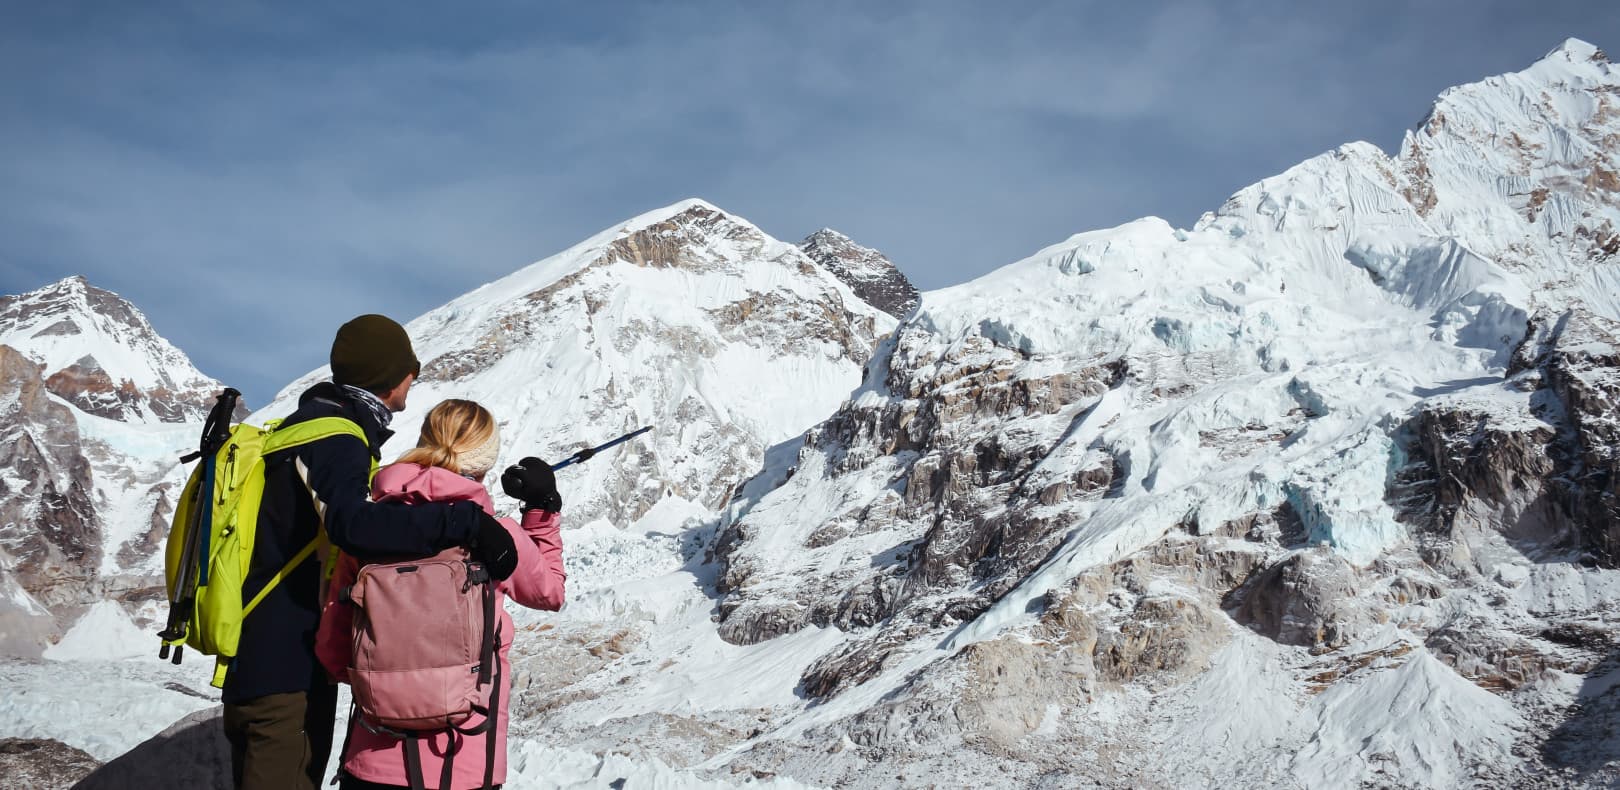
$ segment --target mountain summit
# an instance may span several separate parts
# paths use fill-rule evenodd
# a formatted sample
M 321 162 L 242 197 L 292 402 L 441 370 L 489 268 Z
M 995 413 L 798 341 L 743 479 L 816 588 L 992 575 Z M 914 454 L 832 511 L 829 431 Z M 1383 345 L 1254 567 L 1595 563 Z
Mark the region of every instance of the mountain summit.
M 114 597 L 146 602 L 161 584 L 161 544 L 171 504 L 185 473 L 176 459 L 195 439 L 221 385 L 199 372 L 185 355 L 154 331 L 144 315 L 127 300 L 74 276 L 31 292 L 0 297 L 0 410 L 0 589 L 12 591 L 0 599 L 0 652 L 33 656 L 60 632 L 59 614 L 75 615 L 86 605 Z
M 180 423 L 204 418 L 222 385 L 198 371 L 185 355 L 156 333 L 145 316 L 124 298 L 89 284 L 82 276 L 73 276 L 25 294 L 0 296 L 0 344 L 11 346 L 42 366 L 48 390 L 88 414 L 126 422 Z
M 832 411 L 860 382 L 862 368 L 894 321 L 790 244 L 776 240 L 745 220 L 695 198 L 645 213 L 430 311 L 407 325 L 423 364 L 422 378 L 395 428 L 413 437 L 423 413 L 441 398 L 477 396 L 501 422 L 503 465 L 530 454 L 555 459 L 647 424 L 656 431 L 633 445 L 570 472 L 579 499 L 570 504 L 571 524 L 601 516 L 621 527 L 633 525 L 656 506 L 714 511 L 758 468 L 767 448 L 794 436 Z M 300 380 L 260 414 L 281 417 L 301 389 L 329 374 L 322 368 Z
M 825 267 L 854 290 L 863 299 L 897 318 L 904 318 L 918 302 L 918 291 L 890 260 L 880 252 L 860 245 L 838 231 L 825 228 L 812 234 L 799 243 L 799 248 L 810 258 Z

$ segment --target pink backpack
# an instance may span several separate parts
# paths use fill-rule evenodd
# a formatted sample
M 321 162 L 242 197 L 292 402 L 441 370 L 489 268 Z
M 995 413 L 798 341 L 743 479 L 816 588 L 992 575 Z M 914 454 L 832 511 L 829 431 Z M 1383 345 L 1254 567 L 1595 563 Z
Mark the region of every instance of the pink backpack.
M 409 561 L 364 565 L 341 598 L 354 607 L 352 653 L 349 673 L 355 709 L 350 718 L 370 731 L 408 741 L 405 751 L 407 775 L 413 790 L 424 788 L 420 756 L 420 737 L 434 732 L 451 731 L 452 747 L 445 756 L 439 787 L 450 788 L 455 751 L 461 740 L 456 734 L 482 734 L 494 728 L 499 706 L 499 640 L 495 585 L 486 569 L 460 548 L 452 548 L 431 557 Z M 487 751 L 484 787 L 492 786 L 495 737 L 485 737 Z M 461 727 L 476 712 L 485 720 L 469 730 Z

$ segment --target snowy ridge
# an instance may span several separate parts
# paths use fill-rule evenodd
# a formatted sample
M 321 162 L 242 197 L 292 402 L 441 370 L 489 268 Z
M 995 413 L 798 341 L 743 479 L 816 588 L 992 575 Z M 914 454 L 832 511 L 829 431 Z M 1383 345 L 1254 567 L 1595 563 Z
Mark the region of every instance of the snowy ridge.
M 1397 161 L 1404 186 L 1433 227 L 1445 234 L 1470 240 L 1476 252 L 1535 279 L 1551 302 L 1577 304 L 1608 318 L 1620 318 L 1620 275 L 1611 264 L 1620 250 L 1620 116 L 1620 71 L 1590 44 L 1572 38 L 1526 70 L 1454 88 L 1442 94 L 1421 126 L 1407 135 Z

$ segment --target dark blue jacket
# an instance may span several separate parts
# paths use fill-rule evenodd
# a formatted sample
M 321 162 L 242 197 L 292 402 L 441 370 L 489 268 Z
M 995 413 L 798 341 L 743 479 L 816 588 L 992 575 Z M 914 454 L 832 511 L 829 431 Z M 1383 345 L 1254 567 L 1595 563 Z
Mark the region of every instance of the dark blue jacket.
M 266 481 L 250 570 L 243 588 L 243 602 L 251 600 L 286 562 L 317 536 L 320 524 L 313 498 L 325 503 L 327 535 L 335 546 L 364 561 L 396 557 L 430 555 L 456 545 L 469 545 L 477 532 L 480 508 L 472 502 L 409 505 L 370 502 L 370 465 L 392 433 L 377 424 L 370 411 L 328 381 L 302 394 L 297 410 L 282 422 L 284 427 L 318 417 L 340 416 L 358 423 L 369 439 L 366 443 L 347 435 L 332 437 L 269 455 L 265 459 Z M 314 640 L 319 621 L 323 580 L 318 555 L 312 555 L 276 586 L 243 622 L 239 648 L 223 689 L 223 701 L 234 704 L 277 693 L 304 691 L 329 682 L 314 655 Z M 295 462 L 301 461 L 309 474 L 307 488 Z

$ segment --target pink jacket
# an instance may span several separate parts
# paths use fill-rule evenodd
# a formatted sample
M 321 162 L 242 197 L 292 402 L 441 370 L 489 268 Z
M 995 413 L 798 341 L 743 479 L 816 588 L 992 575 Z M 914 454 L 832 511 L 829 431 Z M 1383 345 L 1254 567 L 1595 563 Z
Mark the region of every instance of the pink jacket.
M 518 553 L 517 570 L 496 588 L 502 642 L 499 653 L 501 702 L 496 729 L 494 783 L 504 783 L 506 771 L 506 738 L 510 705 L 510 649 L 514 623 L 501 605 L 508 596 L 525 607 L 555 611 L 564 604 L 564 575 L 559 513 L 535 510 L 525 512 L 521 526 L 510 519 L 499 519 L 513 537 Z M 474 501 L 493 515 L 493 502 L 483 485 L 441 468 L 402 463 L 380 469 L 373 482 L 372 496 L 376 500 L 412 503 Z M 351 650 L 352 608 L 338 601 L 338 592 L 354 583 L 360 564 L 351 557 L 341 556 L 334 573 L 316 639 L 316 655 L 333 679 L 346 683 Z M 407 786 L 403 741 L 372 733 L 355 723 L 342 763 L 344 771 L 359 779 L 384 784 Z M 463 736 L 454 763 L 454 790 L 482 787 L 486 735 Z M 449 736 L 440 734 L 422 740 L 421 751 L 423 777 L 432 787 L 438 780 Z M 465 726 L 473 727 L 481 720 L 476 714 Z

